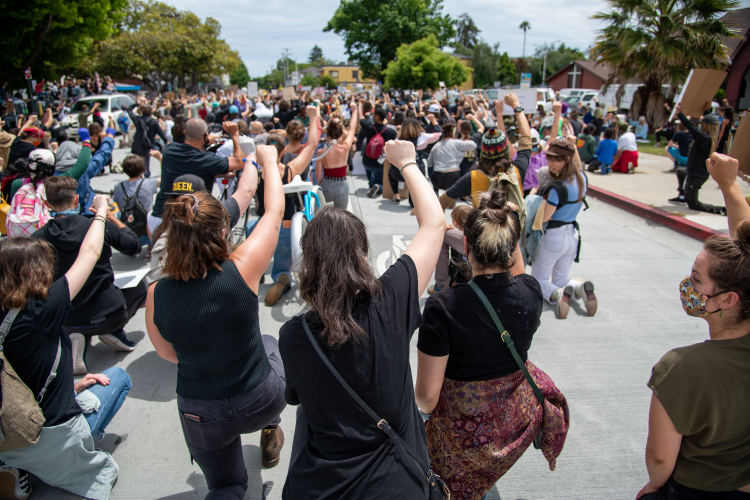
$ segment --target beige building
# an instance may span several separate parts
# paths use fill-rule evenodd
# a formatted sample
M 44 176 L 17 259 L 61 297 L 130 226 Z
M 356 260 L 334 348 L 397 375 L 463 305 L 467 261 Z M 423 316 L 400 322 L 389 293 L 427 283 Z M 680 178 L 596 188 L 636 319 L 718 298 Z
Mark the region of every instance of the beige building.
M 335 66 L 325 66 L 320 69 L 320 77 L 329 76 L 338 83 L 336 85 L 343 85 L 348 90 L 354 91 L 359 90 L 372 90 L 373 86 L 377 85 L 377 81 L 361 77 L 360 71 L 358 66 L 350 65 L 337 65 Z

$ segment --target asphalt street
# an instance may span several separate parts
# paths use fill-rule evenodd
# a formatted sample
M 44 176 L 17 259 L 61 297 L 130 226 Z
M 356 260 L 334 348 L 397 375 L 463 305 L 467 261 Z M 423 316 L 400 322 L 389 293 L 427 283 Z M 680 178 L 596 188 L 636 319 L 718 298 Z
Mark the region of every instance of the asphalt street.
M 555 471 L 551 471 L 541 453 L 531 448 L 488 495 L 488 499 L 572 499 L 632 499 L 648 480 L 644 460 L 650 391 L 646 386 L 652 367 L 669 349 L 703 341 L 708 335 L 704 321 L 686 316 L 680 304 L 678 286 L 703 244 L 590 198 L 591 208 L 579 216 L 582 238 L 581 262 L 573 266 L 572 277 L 594 281 L 600 309 L 592 319 L 576 304 L 566 320 L 559 320 L 547 304 L 528 357 L 551 377 L 566 396 L 571 412 L 571 429 Z M 177 366 L 158 357 L 146 334 L 144 310 L 140 310 L 125 329 L 138 346 L 133 353 L 119 353 L 95 339 L 87 360 L 91 373 L 117 365 L 127 370 L 134 382 L 128 398 L 110 425 L 100 448 L 111 453 L 121 468 L 111 499 L 202 499 L 208 490 L 198 465 L 191 464 L 178 419 L 175 393 Z M 372 248 L 370 260 L 380 273 L 398 257 L 415 234 L 418 226 L 405 201 L 397 207 L 387 200 L 366 198 L 366 179 L 350 176 L 350 209 L 366 223 Z M 244 455 L 249 477 L 246 499 L 279 499 L 288 468 L 295 423 L 295 407 L 286 407 L 281 424 L 287 439 L 278 467 L 263 470 L 260 458 L 260 433 L 243 436 Z M 280 325 L 304 309 L 296 287 L 272 308 L 260 306 L 261 333 L 278 336 Z M 34 499 L 67 499 L 78 498 L 33 479 Z M 143 260 L 117 254 L 112 259 L 117 272 L 146 266 Z M 111 174 L 93 179 L 95 189 L 109 190 L 126 176 Z M 411 347 L 412 373 L 416 373 L 416 334 Z M 270 286 L 270 266 L 265 285 L 260 286 L 261 299 Z M 114 161 L 120 161 L 127 152 L 117 148 Z M 152 160 L 152 169 L 158 174 L 158 163 Z

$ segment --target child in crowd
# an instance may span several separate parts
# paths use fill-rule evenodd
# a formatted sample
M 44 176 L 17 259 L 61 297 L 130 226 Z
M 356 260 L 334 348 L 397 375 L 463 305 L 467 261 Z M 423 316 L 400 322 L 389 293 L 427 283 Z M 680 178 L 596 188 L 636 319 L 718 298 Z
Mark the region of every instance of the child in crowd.
M 451 248 L 460 254 L 464 254 L 464 228 L 468 215 L 472 209 L 467 205 L 459 205 L 451 211 L 452 227 L 445 232 L 439 258 L 436 266 L 435 275 L 436 284 L 428 288 L 428 293 L 432 295 L 451 287 L 451 279 L 449 271 L 450 258 L 449 257 Z
M 113 192 L 113 200 L 116 204 L 121 214 L 127 202 L 137 191 L 137 196 L 146 212 L 151 212 L 155 197 L 160 187 L 161 178 L 144 178 L 145 169 L 145 162 L 141 156 L 131 154 L 124 159 L 122 164 L 123 172 L 130 178 L 126 181 L 123 181 L 116 185 Z M 144 226 L 145 234 L 138 234 L 142 245 L 151 245 L 151 235 Z
M 613 138 L 613 129 L 609 128 L 604 130 L 604 139 L 600 141 L 599 145 L 596 150 L 595 158 L 589 165 L 588 170 L 593 173 L 597 167 L 601 167 L 601 174 L 606 175 L 611 169 L 614 157 L 617 151 L 617 143 Z

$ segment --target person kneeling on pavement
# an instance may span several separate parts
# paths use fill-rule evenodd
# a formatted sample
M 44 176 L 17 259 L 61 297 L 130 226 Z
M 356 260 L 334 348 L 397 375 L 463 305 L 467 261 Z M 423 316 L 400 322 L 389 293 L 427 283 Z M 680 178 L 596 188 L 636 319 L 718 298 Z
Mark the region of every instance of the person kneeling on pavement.
M 64 321 L 64 328 L 73 342 L 74 375 L 86 374 L 85 353 L 91 336 L 98 335 L 100 341 L 120 351 L 132 352 L 136 345 L 127 338 L 123 328 L 146 300 L 147 287 L 143 281 L 131 288 L 119 289 L 114 284 L 114 274 L 110 260 L 113 248 L 126 255 L 135 256 L 141 252 L 140 238 L 107 210 L 105 228 L 105 243 L 99 259 L 77 298 L 73 302 L 74 312 Z M 78 257 L 82 242 L 93 221 L 90 217 L 80 216 L 79 197 L 76 193 L 77 183 L 74 179 L 66 177 L 51 177 L 44 180 L 48 206 L 52 219 L 42 228 L 35 232 L 32 237 L 44 239 L 55 248 L 55 279 L 59 279 L 68 272 Z
M 8 329 L 0 335 L 0 343 L 6 359 L 39 404 L 44 420 L 38 440 L 32 444 L 0 453 L 0 491 L 14 495 L 3 497 L 24 500 L 32 493 L 27 479 L 30 472 L 46 483 L 89 499 L 107 500 L 119 472 L 118 466 L 110 454 L 95 450 L 95 442 L 101 440 L 105 429 L 121 406 L 131 386 L 130 378 L 124 370 L 115 366 L 98 375 L 90 374 L 74 384 L 71 341 L 62 326 L 73 314 L 73 302 L 86 288 L 90 274 L 98 265 L 105 236 L 105 215 L 108 209 L 106 196 L 96 196 L 92 209 L 97 213 L 81 239 L 75 260 L 54 280 L 55 258 L 52 246 L 44 240 L 25 237 L 5 238 L 0 243 L 0 306 Z M 3 421 L 4 431 L 8 434 L 10 422 Z

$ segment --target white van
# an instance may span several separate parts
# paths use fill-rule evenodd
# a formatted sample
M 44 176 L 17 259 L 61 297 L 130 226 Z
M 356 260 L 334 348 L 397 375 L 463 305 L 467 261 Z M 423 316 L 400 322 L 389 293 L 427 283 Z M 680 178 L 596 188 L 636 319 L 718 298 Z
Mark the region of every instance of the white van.
M 560 90 L 559 94 L 561 99 L 568 97 L 582 97 L 586 94 L 591 93 L 595 96 L 599 91 L 595 89 L 577 89 L 567 88 Z

